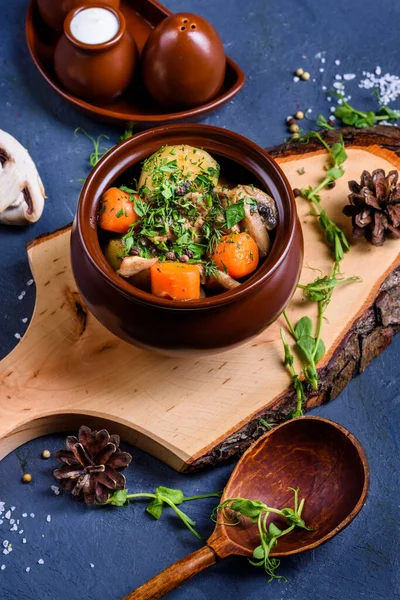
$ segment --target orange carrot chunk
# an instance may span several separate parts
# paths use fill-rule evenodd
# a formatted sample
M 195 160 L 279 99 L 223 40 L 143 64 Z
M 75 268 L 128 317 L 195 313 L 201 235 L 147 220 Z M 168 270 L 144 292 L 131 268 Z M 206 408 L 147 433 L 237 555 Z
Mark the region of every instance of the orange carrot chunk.
M 123 234 L 127 233 L 129 226 L 137 220 L 138 216 L 134 209 L 134 204 L 131 200 L 131 195 L 115 187 L 109 189 L 104 193 L 100 203 L 99 218 L 99 226 L 103 229 L 117 233 Z
M 176 262 L 158 262 L 150 267 L 152 293 L 158 297 L 176 300 L 194 300 L 200 298 L 200 270 L 196 265 Z
M 233 278 L 241 278 L 251 273 L 257 268 L 259 261 L 259 253 L 257 244 L 249 234 L 244 233 L 233 233 L 222 237 L 219 242 L 212 256 L 216 264 L 218 269 L 227 273 Z

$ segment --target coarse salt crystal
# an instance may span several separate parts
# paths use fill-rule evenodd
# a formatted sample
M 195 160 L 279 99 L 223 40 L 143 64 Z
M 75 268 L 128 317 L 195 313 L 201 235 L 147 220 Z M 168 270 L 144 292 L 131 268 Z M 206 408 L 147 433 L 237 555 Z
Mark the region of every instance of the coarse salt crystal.
M 29 515 L 27 513 L 23 513 L 22 516 L 24 518 L 25 518 Z
M 339 66 L 341 63 L 340 64 L 340 60 L 337 59 L 336 61 L 335 59 L 335 65 Z
M 60 490 L 58 486 L 52 485 L 51 488 L 52 492 L 53 491 L 55 495 L 59 495 L 60 494 Z
M 35 514 L 34 513 L 30 513 L 30 517 L 33 518 L 35 517 Z
M 5 514 L 5 516 L 4 514 L 5 519 L 10 519 L 11 517 L 11 510 L 8 510 Z
M 4 548 L 7 548 L 9 544 L 9 541 L 8 540 L 4 540 L 2 544 Z
M 343 83 L 342 83 L 338 81 L 333 83 L 333 87 L 336 89 L 342 89 L 344 88 Z
M 15 523 L 15 519 L 10 519 L 10 525 L 13 525 Z
M 22 318 L 21 320 L 25 325 L 27 323 L 28 319 L 29 318 Z
M 377 66 L 375 70 L 375 74 L 377 75 L 381 75 L 382 71 L 380 66 Z
M 6 555 L 10 554 L 9 553 L 9 552 L 5 547 L 3 550 L 3 554 Z
M 19 530 L 18 534 L 19 532 L 19 535 L 22 535 L 24 532 L 24 530 L 20 529 L 22 530 Z
M 19 301 L 20 299 L 21 301 L 26 294 L 25 290 L 24 292 L 23 290 L 18 297 Z
M 16 507 L 14 506 L 13 507 L 12 505 L 11 510 L 13 513 L 16 509 Z
M 32 280 L 31 278 L 29 281 L 28 279 L 27 286 L 31 286 L 34 282 L 33 278 Z
M 396 75 L 392 75 L 388 73 L 381 76 L 381 69 L 379 74 L 363 71 L 364 79 L 360 80 L 359 86 L 360 88 L 369 89 L 376 88 L 379 92 L 380 99 L 383 104 L 388 104 L 397 99 L 400 94 L 400 78 Z
M 320 68 L 319 71 L 319 72 L 323 73 L 324 72 L 324 68 Z
M 39 559 L 38 562 L 39 565 L 43 565 L 44 564 L 44 560 L 43 559 Z
M 51 515 L 47 515 L 46 519 L 49 524 L 51 521 Z
M 308 108 L 306 112 L 309 113 L 310 113 L 314 110 L 312 108 Z
M 337 102 L 339 104 L 337 105 L 342 105 L 343 103 L 343 101 L 340 97 Z
M 337 108 L 333 106 L 331 107 L 330 108 L 330 112 L 334 113 L 336 109 Z
M 321 87 L 322 91 L 326 91 L 327 89 L 327 87 L 325 86 L 323 86 Z
M 6 569 L 6 565 L 4 564 L 2 565 L 1 566 L 1 570 L 5 570 Z
M 10 531 L 17 531 L 18 529 L 18 527 L 15 523 L 10 529 Z
M 28 567 L 24 570 L 28 573 L 30 572 L 30 567 Z
M 300 79 L 298 76 L 294 76 L 293 79 L 293 80 L 296 84 Z
M 5 502 L 1 501 L 0 504 L 0 513 L 4 512 L 5 508 Z
M 23 538 L 22 541 L 23 544 L 26 544 L 26 538 Z
M 90 563 L 90 567 L 93 568 L 94 568 L 95 565 L 92 563 Z
M 332 99 L 331 96 L 327 96 L 327 100 L 329 103 Z
M 1 518 L 0 521 L 0 525 L 3 524 L 3 520 Z
M 353 73 L 346 73 L 348 74 L 344 74 L 343 77 L 344 80 L 349 81 L 355 78 L 357 76 Z
M 337 81 L 341 81 L 342 80 L 342 76 L 339 74 L 337 74 L 336 73 L 335 78 Z
M 16 333 L 15 332 L 14 337 L 19 340 L 21 339 L 21 335 L 18 333 Z
M 326 61 L 326 59 L 322 57 L 321 60 L 321 62 L 323 65 Z

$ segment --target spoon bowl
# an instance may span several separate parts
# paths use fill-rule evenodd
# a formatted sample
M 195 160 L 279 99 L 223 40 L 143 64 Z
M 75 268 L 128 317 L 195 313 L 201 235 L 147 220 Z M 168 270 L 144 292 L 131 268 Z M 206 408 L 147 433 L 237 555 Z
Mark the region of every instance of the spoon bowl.
M 271 557 L 285 556 L 313 549 L 335 536 L 353 520 L 365 503 L 369 485 L 369 471 L 366 456 L 360 444 L 353 435 L 340 425 L 320 417 L 303 417 L 286 422 L 269 431 L 252 445 L 241 458 L 232 473 L 221 499 L 221 503 L 228 499 L 241 498 L 261 501 L 273 508 L 293 507 L 293 488 L 299 488 L 299 498 L 306 498 L 302 517 L 312 531 L 297 529 L 278 540 L 278 544 L 270 554 Z M 154 600 L 160 598 L 197 573 L 229 555 L 235 554 L 251 557 L 254 549 L 259 543 L 257 525 L 245 518 L 236 526 L 226 525 L 220 511 L 215 529 L 205 546 L 174 564 L 127 596 L 124 600 Z M 279 527 L 281 517 L 271 519 Z
M 284 556 L 312 549 L 328 540 L 345 528 L 361 509 L 367 494 L 369 480 L 367 462 L 362 446 L 347 430 L 335 423 L 319 417 L 305 417 L 289 421 L 272 430 L 262 437 L 245 453 L 233 472 L 225 489 L 222 499 L 239 497 L 261 501 L 270 506 L 279 508 L 293 506 L 293 492 L 288 487 L 299 488 L 299 497 L 306 499 L 302 516 L 308 526 L 312 527 L 313 531 L 297 529 L 291 534 L 281 538 L 270 556 Z M 235 527 L 223 525 L 222 520 L 218 528 L 240 550 L 239 554 L 251 556 L 259 540 L 257 526 L 248 520 Z M 278 527 L 285 522 L 277 517 L 273 521 Z

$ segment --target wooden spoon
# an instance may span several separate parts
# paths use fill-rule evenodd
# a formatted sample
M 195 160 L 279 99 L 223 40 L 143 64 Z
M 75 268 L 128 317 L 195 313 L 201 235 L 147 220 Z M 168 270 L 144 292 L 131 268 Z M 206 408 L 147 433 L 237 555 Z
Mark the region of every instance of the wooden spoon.
M 351 522 L 364 505 L 369 487 L 369 471 L 366 457 L 360 444 L 353 435 L 340 425 L 321 417 L 302 417 L 284 423 L 268 432 L 254 443 L 240 459 L 229 480 L 221 500 L 238 497 L 262 501 L 273 508 L 293 507 L 293 492 L 287 488 L 300 488 L 299 498 L 306 498 L 302 517 L 314 531 L 296 530 L 279 540 L 277 546 L 271 553 L 271 557 L 285 556 L 313 549 L 335 536 Z M 229 555 L 235 554 L 251 557 L 254 549 L 259 543 L 257 527 L 249 521 L 234 527 L 225 526 L 220 515 L 216 528 L 204 547 L 175 563 L 127 596 L 124 600 L 147 600 L 160 598 L 191 577 Z M 279 516 L 276 522 L 279 527 Z

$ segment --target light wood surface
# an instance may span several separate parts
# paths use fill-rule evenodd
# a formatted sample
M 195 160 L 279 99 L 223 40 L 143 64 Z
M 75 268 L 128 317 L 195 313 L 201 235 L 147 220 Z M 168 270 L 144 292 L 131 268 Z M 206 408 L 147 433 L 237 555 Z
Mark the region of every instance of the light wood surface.
M 25 441 L 45 433 L 75 429 L 82 423 L 107 425 L 126 440 L 153 454 L 176 469 L 183 470 L 241 427 L 263 409 L 272 408 L 291 382 L 282 364 L 282 348 L 278 331 L 283 325 L 282 318 L 251 343 L 226 353 L 203 358 L 166 358 L 134 348 L 116 338 L 87 313 L 76 289 L 71 270 L 69 256 L 70 228 L 35 241 L 29 246 L 28 255 L 37 288 L 36 305 L 32 321 L 24 337 L 10 354 L 0 362 L 0 458 Z M 323 336 L 328 351 L 319 366 L 324 366 L 358 316 L 372 303 L 382 282 L 400 264 L 398 240 L 389 240 L 382 248 L 375 248 L 364 241 L 356 243 L 342 263 L 345 276 L 360 275 L 363 281 L 339 287 L 326 313 Z M 323 192 L 323 207 L 351 238 L 351 221 L 341 213 L 348 194 L 347 180 L 359 178 L 362 170 L 400 168 L 400 161 L 395 154 L 377 147 L 349 148 L 345 175 L 332 190 Z M 306 284 L 317 276 L 311 268 L 327 272 L 333 260 L 322 238 L 315 218 L 309 215 L 309 204 L 299 197 L 297 203 L 305 239 L 305 259 L 301 282 Z M 326 152 L 318 152 L 278 159 L 293 187 L 314 186 L 320 181 L 326 162 Z M 297 291 L 288 308 L 288 314 L 294 322 L 305 314 L 315 317 L 316 307 L 303 299 L 301 292 Z M 297 173 L 300 168 L 306 169 L 304 176 Z

